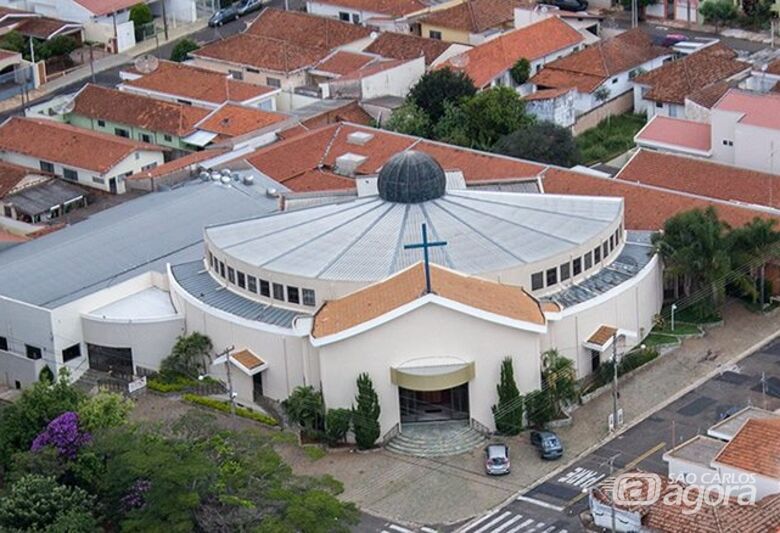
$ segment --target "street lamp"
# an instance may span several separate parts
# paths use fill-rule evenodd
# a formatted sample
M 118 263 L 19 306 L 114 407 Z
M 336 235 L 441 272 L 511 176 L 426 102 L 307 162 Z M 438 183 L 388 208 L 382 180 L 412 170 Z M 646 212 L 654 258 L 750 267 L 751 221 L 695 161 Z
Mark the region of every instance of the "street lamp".
M 677 310 L 677 306 L 674 302 L 671 306 L 671 329 L 672 333 L 674 332 L 675 328 L 675 311 Z

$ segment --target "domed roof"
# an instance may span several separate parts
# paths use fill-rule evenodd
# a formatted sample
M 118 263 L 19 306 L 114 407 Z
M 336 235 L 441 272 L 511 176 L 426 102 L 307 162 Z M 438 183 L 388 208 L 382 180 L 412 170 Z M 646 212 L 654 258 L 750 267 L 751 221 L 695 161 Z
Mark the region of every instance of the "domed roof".
M 446 188 L 446 177 L 444 171 L 437 161 L 427 154 L 412 150 L 408 150 L 395 155 L 388 160 L 379 173 L 377 186 L 380 197 L 388 201 L 400 203 L 419 203 L 439 198 L 444 195 Z

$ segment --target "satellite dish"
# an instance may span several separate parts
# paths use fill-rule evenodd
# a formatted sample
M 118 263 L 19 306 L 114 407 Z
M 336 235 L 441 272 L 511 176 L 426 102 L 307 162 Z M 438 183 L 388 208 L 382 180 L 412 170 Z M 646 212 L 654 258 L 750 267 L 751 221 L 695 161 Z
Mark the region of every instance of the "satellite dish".
M 374 31 L 373 30 L 370 34 L 370 38 L 371 40 L 375 40 L 378 36 L 379 35 L 378 32 Z
M 137 71 L 143 74 L 148 74 L 155 71 L 159 66 L 159 61 L 157 57 L 153 55 L 149 54 L 145 54 L 135 59 L 134 66 Z

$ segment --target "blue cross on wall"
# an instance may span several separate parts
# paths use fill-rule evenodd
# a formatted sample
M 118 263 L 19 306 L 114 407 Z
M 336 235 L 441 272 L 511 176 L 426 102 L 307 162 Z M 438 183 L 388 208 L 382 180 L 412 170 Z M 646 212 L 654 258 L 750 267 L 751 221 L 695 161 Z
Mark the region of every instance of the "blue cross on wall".
M 428 249 L 434 247 L 440 247 L 448 245 L 446 241 L 438 241 L 428 242 L 427 226 L 424 222 L 422 225 L 422 242 L 420 243 L 410 244 L 404 245 L 404 249 L 423 249 L 424 257 L 424 265 L 426 280 L 426 294 L 431 293 L 431 280 L 430 273 L 429 254 Z

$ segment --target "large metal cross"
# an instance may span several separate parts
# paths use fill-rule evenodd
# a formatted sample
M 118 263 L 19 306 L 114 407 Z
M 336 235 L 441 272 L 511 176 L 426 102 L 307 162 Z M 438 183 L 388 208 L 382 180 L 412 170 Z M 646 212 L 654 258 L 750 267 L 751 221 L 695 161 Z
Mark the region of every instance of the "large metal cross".
M 428 242 L 427 226 L 424 222 L 422 225 L 422 243 L 417 243 L 404 245 L 404 249 L 417 249 L 422 248 L 424 255 L 424 265 L 426 281 L 426 294 L 431 293 L 431 280 L 430 273 L 429 254 L 428 249 L 434 247 L 440 247 L 448 245 L 446 241 L 438 241 Z

